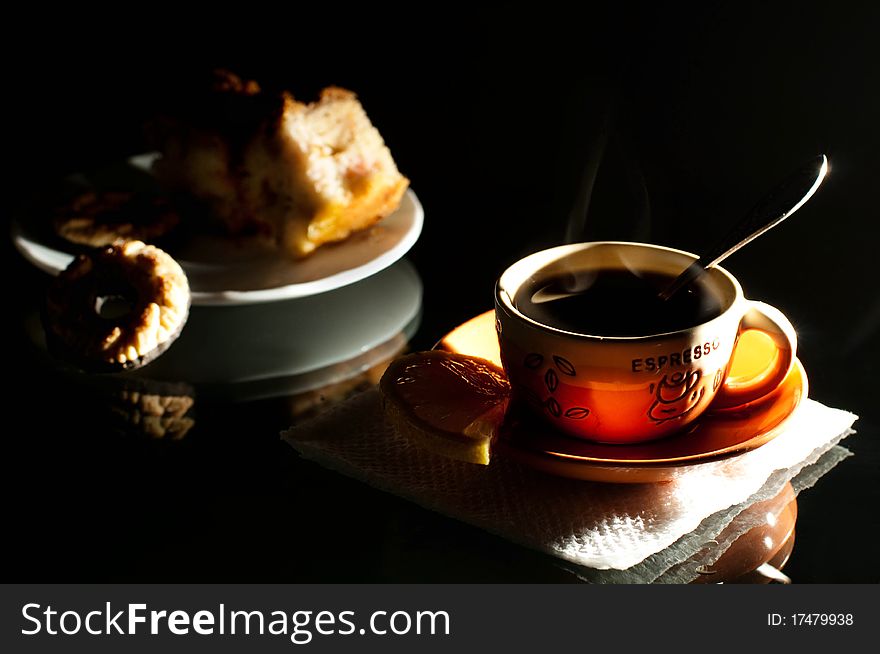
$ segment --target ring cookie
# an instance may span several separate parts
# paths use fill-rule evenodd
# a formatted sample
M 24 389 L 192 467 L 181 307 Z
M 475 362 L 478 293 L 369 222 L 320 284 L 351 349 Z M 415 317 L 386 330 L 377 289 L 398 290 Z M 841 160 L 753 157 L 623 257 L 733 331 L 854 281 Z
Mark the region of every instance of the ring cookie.
M 185 273 L 173 258 L 158 248 L 139 241 L 131 241 L 106 247 L 87 255 L 80 255 L 55 280 L 48 292 L 44 318 L 48 344 L 53 351 L 84 369 L 109 372 L 140 367 L 163 352 L 177 338 L 187 319 L 190 305 L 190 290 Z

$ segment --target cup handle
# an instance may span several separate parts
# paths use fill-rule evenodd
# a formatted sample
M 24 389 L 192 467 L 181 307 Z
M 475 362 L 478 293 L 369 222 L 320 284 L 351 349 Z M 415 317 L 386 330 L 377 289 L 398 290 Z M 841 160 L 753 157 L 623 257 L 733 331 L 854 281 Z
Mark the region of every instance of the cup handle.
M 769 366 L 760 374 L 753 378 L 742 381 L 733 381 L 729 376 L 723 383 L 711 405 L 711 409 L 724 409 L 743 405 L 763 397 L 779 386 L 789 373 L 795 357 L 797 342 L 796 332 L 790 321 L 778 309 L 762 302 L 750 301 L 739 327 L 739 333 L 750 330 L 758 330 L 770 337 L 774 342 L 776 354 Z

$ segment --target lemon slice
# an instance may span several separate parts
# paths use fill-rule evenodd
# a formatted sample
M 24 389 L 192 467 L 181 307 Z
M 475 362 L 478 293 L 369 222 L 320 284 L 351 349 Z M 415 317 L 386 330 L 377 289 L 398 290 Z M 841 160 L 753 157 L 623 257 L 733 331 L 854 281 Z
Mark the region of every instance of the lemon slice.
M 489 463 L 491 441 L 495 437 L 503 419 L 509 395 L 509 385 L 501 369 L 490 361 L 465 355 L 442 351 L 431 351 L 408 355 L 394 360 L 379 382 L 386 414 L 399 433 L 419 445 L 439 454 L 463 461 L 485 465 Z

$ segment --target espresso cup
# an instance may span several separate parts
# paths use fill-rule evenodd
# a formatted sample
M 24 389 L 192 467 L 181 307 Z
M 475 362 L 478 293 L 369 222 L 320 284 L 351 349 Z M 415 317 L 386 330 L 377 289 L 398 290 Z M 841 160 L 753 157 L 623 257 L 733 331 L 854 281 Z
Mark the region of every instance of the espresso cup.
M 520 289 L 563 274 L 620 271 L 674 278 L 698 258 L 686 252 L 648 244 L 619 242 L 597 242 L 560 246 L 529 255 L 509 267 L 498 280 L 495 291 L 496 325 L 503 366 L 511 384 L 512 401 L 529 407 L 558 430 L 574 437 L 606 443 L 627 444 L 657 439 L 684 429 L 706 410 L 746 405 L 771 392 L 783 381 L 793 364 L 797 340 L 793 326 L 780 311 L 764 303 L 747 300 L 738 281 L 722 267 L 708 269 L 699 280 L 701 293 L 708 293 L 719 310 L 711 318 L 670 332 L 641 334 L 638 324 L 632 326 L 635 336 L 613 336 L 576 332 L 530 317 L 515 305 Z M 748 379 L 731 378 L 727 372 L 740 335 L 747 330 L 759 330 L 772 339 L 776 352 L 762 373 Z

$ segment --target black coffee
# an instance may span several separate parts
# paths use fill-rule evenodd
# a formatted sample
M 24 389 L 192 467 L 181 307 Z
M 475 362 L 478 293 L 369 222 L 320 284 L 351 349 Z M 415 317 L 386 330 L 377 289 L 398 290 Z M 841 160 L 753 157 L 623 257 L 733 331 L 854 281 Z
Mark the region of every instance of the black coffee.
M 664 302 L 657 294 L 671 283 L 674 277 L 656 273 L 636 273 L 626 270 L 605 270 L 570 273 L 539 279 L 523 285 L 514 299 L 515 306 L 522 313 L 536 321 L 562 330 L 597 336 L 639 336 L 675 331 L 697 325 L 720 315 L 722 309 L 720 299 L 708 289 L 704 280 L 699 280 Z

